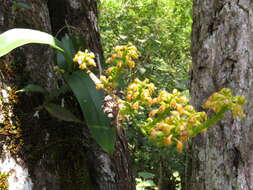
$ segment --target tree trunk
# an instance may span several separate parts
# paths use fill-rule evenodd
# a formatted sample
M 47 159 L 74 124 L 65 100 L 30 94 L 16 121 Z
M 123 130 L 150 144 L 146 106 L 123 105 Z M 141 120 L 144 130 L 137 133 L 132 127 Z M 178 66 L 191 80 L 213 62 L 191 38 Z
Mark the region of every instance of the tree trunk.
M 20 48 L 11 55 L 8 55 L 1 59 L 0 65 L 1 69 L 1 99 L 0 103 L 1 129 L 1 158 L 0 169 L 1 173 L 7 173 L 11 175 L 8 177 L 9 187 L 10 190 L 14 190 L 48 189 L 60 189 L 59 180 L 59 176 L 53 174 L 44 167 L 44 159 L 46 152 L 40 153 L 40 158 L 36 157 L 35 150 L 42 147 L 42 143 L 45 144 L 46 136 L 49 134 L 46 129 L 50 124 L 45 126 L 45 122 L 33 116 L 35 112 L 35 108 L 41 100 L 33 96 L 19 97 L 15 96 L 15 91 L 21 88 L 27 83 L 36 83 L 50 89 L 54 86 L 53 73 L 51 67 L 52 50 L 47 47 L 33 45 L 28 47 Z M 51 33 L 51 27 L 48 19 L 48 10 L 44 1 L 26 2 L 30 9 L 16 8 L 15 9 L 11 1 L 1 1 L 0 5 L 1 7 L 1 30 L 4 31 L 12 27 L 32 28 Z
M 224 118 L 215 126 L 210 127 L 206 133 L 198 135 L 193 141 L 191 146 L 192 154 L 189 164 L 191 169 L 188 180 L 188 190 L 253 190 L 253 141 L 252 143 L 253 130 L 252 126 L 253 116 L 252 100 L 253 94 L 253 69 L 252 65 L 253 61 L 253 14 L 252 10 L 253 2 L 250 0 L 194 0 L 193 13 L 192 50 L 193 64 L 192 69 L 191 92 L 194 105 L 200 110 L 203 103 L 212 93 L 219 90 L 224 87 L 231 88 L 235 95 L 243 95 L 247 98 L 248 102 L 245 108 L 246 117 L 241 120 L 232 118 L 231 113 L 227 113 Z
M 118 139 L 116 145 L 116 151 L 111 155 L 104 152 L 97 144 L 90 135 L 87 127 L 65 122 L 61 122 L 53 118 L 44 111 L 36 112 L 37 108 L 43 101 L 43 97 L 38 94 L 20 94 L 16 95 L 15 91 L 30 83 L 38 84 L 49 90 L 57 88 L 57 81 L 52 69 L 53 61 L 53 52 L 50 48 L 40 45 L 27 45 L 0 59 L 0 139 L 1 147 L 0 174 L 8 173 L 9 190 L 81 190 L 130 190 L 134 189 L 134 182 L 129 168 L 127 142 L 123 130 L 118 130 Z M 67 32 L 84 37 L 86 42 L 87 48 L 93 51 L 97 55 L 98 59 L 103 59 L 103 53 L 99 39 L 99 32 L 97 24 L 97 12 L 96 1 L 77 0 L 73 1 L 67 0 L 63 1 L 51 0 L 47 1 L 41 0 L 22 0 L 31 8 L 14 8 L 13 1 L 5 0 L 0 0 L 0 33 L 14 27 L 35 29 L 63 36 Z

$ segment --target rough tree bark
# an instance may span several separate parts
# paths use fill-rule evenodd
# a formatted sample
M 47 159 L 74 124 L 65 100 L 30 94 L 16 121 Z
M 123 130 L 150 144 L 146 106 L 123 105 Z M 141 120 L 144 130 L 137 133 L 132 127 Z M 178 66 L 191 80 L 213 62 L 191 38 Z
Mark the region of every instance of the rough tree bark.
M 231 88 L 235 95 L 243 95 L 247 98 L 248 102 L 245 108 L 246 117 L 241 120 L 232 118 L 230 113 L 226 114 L 225 118 L 216 125 L 208 129 L 206 133 L 197 136 L 192 143 L 192 156 L 189 165 L 192 169 L 188 179 L 188 190 L 253 190 L 253 143 L 252 139 L 253 133 L 253 109 L 252 105 L 253 89 L 253 69 L 252 65 L 253 61 L 253 2 L 250 0 L 194 0 L 193 13 L 192 50 L 193 63 L 192 70 L 191 93 L 194 105 L 200 110 L 203 102 L 214 92 L 219 90 L 224 87 Z
M 116 151 L 111 155 L 104 152 L 95 142 L 90 136 L 89 132 L 85 126 L 75 126 L 71 123 L 61 122 L 56 120 L 43 111 L 39 111 L 39 119 L 36 115 L 36 109 L 43 101 L 43 97 L 38 94 L 28 94 L 16 95 L 15 91 L 30 83 L 35 83 L 44 87 L 49 90 L 57 88 L 57 83 L 52 69 L 53 61 L 53 52 L 50 48 L 39 45 L 27 45 L 0 59 L 0 138 L 1 144 L 0 169 L 0 173 L 8 173 L 9 190 L 78 190 L 82 189 L 93 190 L 130 190 L 134 189 L 134 182 L 129 168 L 127 143 L 123 130 L 119 129 L 116 147 Z M 97 22 L 97 8 L 96 1 L 80 0 L 67 0 L 63 1 L 51 0 L 47 1 L 41 0 L 22 0 L 22 2 L 27 4 L 31 9 L 19 8 L 13 7 L 13 1 L 5 0 L 0 0 L 0 33 L 14 27 L 35 29 L 55 34 L 60 33 L 59 37 L 64 35 L 67 31 L 84 37 L 88 48 L 96 53 L 100 59 L 103 59 L 103 54 L 99 38 L 99 34 Z

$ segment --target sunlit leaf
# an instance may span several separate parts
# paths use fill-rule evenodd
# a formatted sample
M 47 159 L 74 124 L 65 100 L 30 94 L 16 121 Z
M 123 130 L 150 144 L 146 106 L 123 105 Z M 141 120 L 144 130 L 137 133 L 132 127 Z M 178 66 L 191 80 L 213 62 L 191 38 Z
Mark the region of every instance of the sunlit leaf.
M 139 188 L 149 187 L 153 187 L 156 186 L 154 182 L 151 180 L 147 180 L 142 182 L 139 183 L 139 185 L 138 183 L 136 187 Z
M 0 57 L 1 57 L 5 55 L 14 49 L 18 47 L 22 46 L 26 44 L 33 43 L 46 44 L 62 52 L 64 52 L 64 51 L 61 47 L 60 42 L 51 35 L 47 33 L 35 30 L 30 29 L 26 29 L 16 28 L 17 29 L 12 29 L 5 32 L 0 35 Z

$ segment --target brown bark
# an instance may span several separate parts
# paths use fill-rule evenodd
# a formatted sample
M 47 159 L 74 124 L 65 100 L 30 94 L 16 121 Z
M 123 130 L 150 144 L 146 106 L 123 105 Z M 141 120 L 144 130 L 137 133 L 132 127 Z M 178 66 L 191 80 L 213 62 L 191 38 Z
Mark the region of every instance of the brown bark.
M 131 190 L 135 189 L 133 176 L 131 172 L 130 167 L 127 143 L 125 135 L 123 130 L 119 130 L 117 135 L 116 148 L 115 152 L 111 155 L 104 152 L 98 147 L 96 143 L 92 143 L 89 149 L 88 159 L 90 164 L 90 168 L 92 172 L 91 175 L 93 183 L 95 184 L 96 190 L 120 190 L 122 189 L 127 190 Z
M 4 169 L 5 165 L 0 172 L 10 172 L 12 178 L 17 180 L 9 181 L 10 190 L 15 189 L 41 189 L 45 188 L 54 189 L 60 189 L 59 180 L 59 176 L 54 174 L 46 169 L 44 159 L 46 152 L 40 154 L 40 158 L 35 158 L 36 149 L 41 148 L 45 145 L 45 141 L 47 130 L 45 123 L 34 117 L 35 108 L 41 100 L 33 97 L 27 97 L 23 100 L 22 96 L 18 97 L 14 95 L 16 90 L 28 83 L 36 83 L 41 85 L 50 90 L 54 85 L 52 67 L 52 58 L 53 52 L 49 47 L 32 45 L 16 50 L 12 55 L 8 55 L 1 59 L 0 63 L 1 69 L 1 96 L 7 97 L 0 102 L 1 106 L 0 114 L 3 119 L 1 122 L 3 131 L 8 132 L 2 138 L 1 145 L 2 149 L 1 156 L 1 164 L 4 165 L 11 160 L 15 160 L 15 167 Z M 31 9 L 18 8 L 14 8 L 11 1 L 1 1 L 1 29 L 4 31 L 10 28 L 16 27 L 25 28 L 31 28 L 51 33 L 51 27 L 48 19 L 48 11 L 45 1 L 39 1 L 34 2 L 30 1 L 24 1 Z M 12 128 L 21 132 L 15 134 Z M 49 123 L 47 127 L 51 125 Z
M 211 126 L 205 134 L 201 134 L 194 138 L 192 143 L 190 165 L 191 171 L 187 180 L 189 190 L 253 190 L 253 145 L 252 141 L 253 131 L 252 125 L 253 113 L 252 105 L 253 85 L 253 72 L 252 68 L 253 50 L 253 24 L 252 9 L 253 3 L 249 0 L 194 0 L 193 13 L 192 50 L 193 63 L 192 70 L 191 93 L 194 105 L 201 111 L 201 104 L 214 92 L 219 90 L 224 87 L 231 88 L 235 95 L 243 95 L 247 98 L 248 102 L 245 108 L 246 117 L 241 120 L 233 118 L 229 112 L 216 126 Z
M 117 182 L 117 189 L 122 190 L 120 189 L 130 190 L 134 190 L 135 188 L 135 184 L 132 172 L 131 167 L 129 160 L 128 144 L 124 130 L 125 129 L 119 128 L 118 127 L 117 133 L 116 150 L 111 157 L 112 160 L 114 164 L 114 170 L 116 174 L 115 178 Z
M 0 172 L 6 172 L 3 168 L 4 162 L 7 158 L 14 159 L 17 165 L 21 167 L 26 175 L 26 179 L 22 179 L 25 184 L 19 188 L 23 190 L 33 189 L 38 190 L 48 189 L 53 190 L 63 189 L 70 190 L 78 190 L 82 189 L 95 190 L 129 190 L 134 189 L 134 184 L 132 175 L 129 169 L 127 144 L 125 136 L 122 131 L 118 133 L 118 138 L 116 146 L 116 151 L 111 155 L 104 152 L 91 137 L 86 127 L 82 126 L 75 126 L 71 123 L 60 122 L 54 119 L 44 111 L 39 112 L 40 118 L 34 117 L 36 111 L 36 107 L 43 102 L 43 97 L 38 94 L 24 94 L 16 96 L 12 96 L 16 90 L 21 88 L 28 84 L 33 83 L 38 84 L 49 90 L 55 88 L 57 82 L 52 69 L 53 52 L 50 48 L 39 45 L 28 45 L 13 51 L 15 52 L 0 59 L 0 95 L 4 98 L 0 98 L 0 126 L 6 128 L 5 132 L 0 131 L 2 149 L 0 167 Z M 30 6 L 30 9 L 18 8 L 14 9 L 12 5 L 12 1 L 2 0 L 0 3 L 0 30 L 2 32 L 15 27 L 30 28 L 56 34 L 60 29 L 67 25 L 70 30 L 62 30 L 62 35 L 67 32 L 70 32 L 85 38 L 87 42 L 87 48 L 95 52 L 101 58 L 103 57 L 101 45 L 99 39 L 99 33 L 96 20 L 97 16 L 96 1 L 74 0 L 76 1 L 31 0 L 21 1 Z M 12 178 L 17 180 L 17 184 L 21 179 L 18 175 L 17 167 L 14 170 L 10 169 Z M 11 134 L 8 127 L 15 126 L 23 133 Z M 15 152 L 11 149 L 2 147 L 10 147 L 11 144 L 15 147 Z M 17 189 L 13 185 L 10 190 Z M 58 14 L 53 14 L 56 9 Z

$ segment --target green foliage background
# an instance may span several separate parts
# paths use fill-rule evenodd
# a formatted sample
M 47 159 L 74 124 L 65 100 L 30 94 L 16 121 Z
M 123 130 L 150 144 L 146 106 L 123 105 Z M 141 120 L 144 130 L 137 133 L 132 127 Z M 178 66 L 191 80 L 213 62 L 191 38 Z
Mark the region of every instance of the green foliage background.
M 109 56 L 113 47 L 131 42 L 135 45 L 141 53 L 141 57 L 137 75 L 141 79 L 148 78 L 160 89 L 171 91 L 176 88 L 187 93 L 188 75 L 191 63 L 190 48 L 191 39 L 190 41 L 192 19 L 191 18 L 192 0 L 101 0 L 99 9 L 100 13 L 99 21 L 100 25 L 100 29 L 105 56 Z M 177 178 L 173 177 L 173 172 L 178 171 L 182 180 L 184 177 L 184 154 L 179 154 L 172 148 L 159 148 L 151 143 L 144 137 L 139 132 L 134 123 L 126 123 L 125 125 L 128 130 L 128 134 L 134 167 L 136 174 L 142 171 L 154 173 L 155 175 L 154 181 L 163 189 L 171 188 L 174 189 L 179 189 L 182 184 Z
M 174 88 L 185 89 L 188 76 L 189 66 L 191 62 L 190 50 L 191 16 L 191 12 L 192 4 L 191 0 L 107 0 L 103 0 L 100 5 L 100 27 L 104 51 L 106 56 L 109 55 L 113 47 L 131 42 L 140 50 L 142 56 L 141 60 L 142 64 L 139 68 L 140 75 L 150 78 L 158 87 L 168 90 L 172 90 Z

